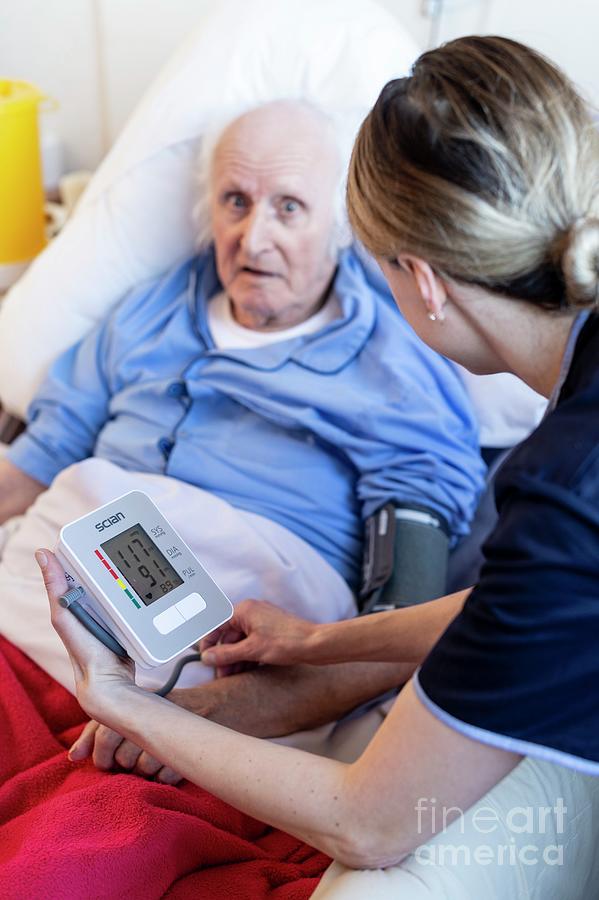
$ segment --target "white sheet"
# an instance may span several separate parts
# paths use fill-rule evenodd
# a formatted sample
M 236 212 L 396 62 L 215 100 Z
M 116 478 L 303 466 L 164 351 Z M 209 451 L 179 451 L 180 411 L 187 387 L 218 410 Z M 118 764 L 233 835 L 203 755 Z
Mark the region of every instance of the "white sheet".
M 596 850 L 599 833 L 599 778 L 584 776 L 555 764 L 525 758 L 515 769 L 467 812 L 398 865 L 386 869 L 352 870 L 336 862 L 328 869 L 313 896 L 313 900 L 475 900 L 591 900 L 598 895 L 599 857 Z
M 268 599 L 298 614 L 316 621 L 330 621 L 355 614 L 354 598 L 344 580 L 313 548 L 283 527 L 257 515 L 237 510 L 224 501 L 205 491 L 166 476 L 126 471 L 104 460 L 90 459 L 65 469 L 25 514 L 16 529 L 7 528 L 0 566 L 0 632 L 68 689 L 73 692 L 72 670 L 64 648 L 51 627 L 47 599 L 32 555 L 39 546 L 54 548 L 60 527 L 131 489 L 143 490 L 152 498 L 182 536 L 233 603 L 249 597 Z M 172 662 L 152 670 L 138 670 L 138 682 L 149 688 L 163 684 L 173 666 Z M 190 664 L 183 672 L 178 686 L 189 686 L 209 679 L 212 671 L 200 664 Z

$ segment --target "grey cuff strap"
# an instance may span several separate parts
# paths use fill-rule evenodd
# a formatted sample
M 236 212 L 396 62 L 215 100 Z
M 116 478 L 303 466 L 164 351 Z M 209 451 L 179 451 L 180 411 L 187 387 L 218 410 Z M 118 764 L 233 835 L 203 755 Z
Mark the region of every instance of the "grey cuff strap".
M 397 510 L 394 548 L 394 561 L 392 575 L 383 589 L 378 605 L 387 605 L 393 608 L 417 604 L 443 596 L 446 592 L 447 572 L 449 549 L 449 538 L 443 529 L 416 516 L 412 518 L 407 516 L 408 510 Z
M 412 605 L 428 601 L 444 595 L 446 591 L 449 539 L 441 520 L 430 511 L 400 507 L 393 510 L 394 520 L 392 547 L 387 546 L 386 555 L 393 554 L 388 566 L 390 573 L 383 585 L 376 585 L 377 589 L 366 603 L 364 611 L 375 611 Z

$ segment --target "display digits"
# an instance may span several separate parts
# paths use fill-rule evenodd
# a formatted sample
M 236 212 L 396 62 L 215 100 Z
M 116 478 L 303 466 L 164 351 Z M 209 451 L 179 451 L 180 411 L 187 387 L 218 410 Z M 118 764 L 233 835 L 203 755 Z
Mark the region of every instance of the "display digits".
M 130 584 L 145 605 L 150 604 L 183 583 L 183 580 L 144 529 L 138 524 L 100 545 L 103 550 Z

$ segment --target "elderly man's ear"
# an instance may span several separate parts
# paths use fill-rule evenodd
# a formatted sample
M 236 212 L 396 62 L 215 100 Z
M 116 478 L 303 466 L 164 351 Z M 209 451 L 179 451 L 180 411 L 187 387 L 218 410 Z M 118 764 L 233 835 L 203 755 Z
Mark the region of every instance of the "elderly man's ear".
M 408 254 L 403 254 L 398 257 L 398 264 L 414 278 L 417 288 L 426 307 L 427 314 L 440 320 L 444 319 L 444 308 L 448 298 L 448 294 L 446 285 L 442 278 L 436 274 L 428 262 L 419 257 Z

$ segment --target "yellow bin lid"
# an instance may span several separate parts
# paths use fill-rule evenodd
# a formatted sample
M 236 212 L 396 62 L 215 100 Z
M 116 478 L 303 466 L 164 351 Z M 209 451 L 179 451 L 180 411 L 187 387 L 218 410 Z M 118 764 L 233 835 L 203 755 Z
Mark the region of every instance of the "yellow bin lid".
M 18 80 L 0 79 L 0 115 L 18 113 L 25 111 L 30 111 L 32 106 L 35 106 L 45 99 L 45 95 L 38 89 L 27 82 Z

